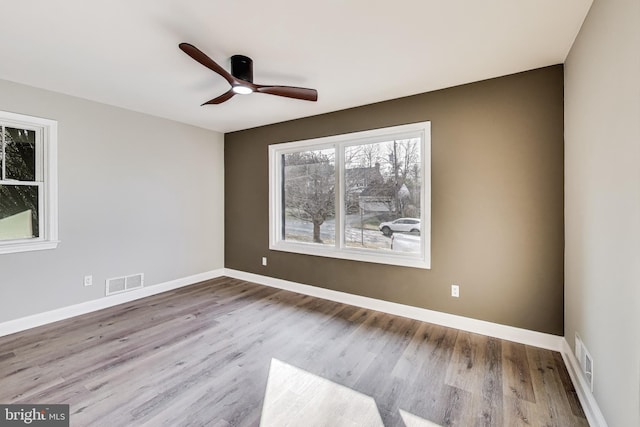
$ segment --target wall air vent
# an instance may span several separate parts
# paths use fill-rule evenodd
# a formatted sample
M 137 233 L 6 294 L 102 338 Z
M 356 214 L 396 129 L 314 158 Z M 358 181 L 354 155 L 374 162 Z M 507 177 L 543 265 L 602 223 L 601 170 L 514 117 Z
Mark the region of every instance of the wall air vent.
M 575 335 L 575 352 L 576 358 L 580 365 L 583 375 L 590 387 L 590 391 L 593 392 L 593 384 L 594 376 L 593 361 L 592 357 L 586 348 L 583 342 L 577 333 Z
M 142 273 L 132 275 L 113 278 L 106 280 L 106 296 L 110 295 L 124 292 L 140 288 L 143 288 L 144 277 Z

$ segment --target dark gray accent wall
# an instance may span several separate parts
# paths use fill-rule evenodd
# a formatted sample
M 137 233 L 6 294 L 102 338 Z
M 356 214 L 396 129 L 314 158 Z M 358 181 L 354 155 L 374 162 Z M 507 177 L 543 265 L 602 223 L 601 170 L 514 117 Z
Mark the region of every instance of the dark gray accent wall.
M 513 75 L 307 118 L 231 133 L 225 136 L 225 267 L 350 293 L 557 335 L 563 333 L 563 68 L 558 65 Z M 431 269 L 427 270 L 343 260 L 272 251 L 268 250 L 268 145 L 428 120 L 432 125 L 431 151 L 432 210 Z M 460 284 L 460 298 L 450 297 L 450 285 Z M 261 256 L 268 256 L 268 267 L 261 266 Z

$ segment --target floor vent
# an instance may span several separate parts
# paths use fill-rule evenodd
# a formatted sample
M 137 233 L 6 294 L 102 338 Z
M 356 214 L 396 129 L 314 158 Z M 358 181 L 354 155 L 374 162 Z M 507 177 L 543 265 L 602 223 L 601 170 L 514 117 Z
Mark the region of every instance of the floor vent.
M 578 361 L 582 370 L 582 373 L 587 381 L 590 387 L 590 391 L 593 392 L 593 382 L 594 376 L 593 361 L 592 357 L 586 348 L 583 342 L 576 332 L 575 339 L 575 354 Z
M 142 273 L 132 275 L 113 278 L 106 280 L 106 295 L 110 295 L 124 292 L 144 287 L 143 286 L 143 273 Z

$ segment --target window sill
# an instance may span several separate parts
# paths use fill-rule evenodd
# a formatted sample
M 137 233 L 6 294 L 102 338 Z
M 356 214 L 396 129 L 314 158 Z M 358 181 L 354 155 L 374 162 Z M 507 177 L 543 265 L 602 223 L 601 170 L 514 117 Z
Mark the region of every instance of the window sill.
M 16 253 L 43 250 L 56 249 L 60 241 L 56 240 L 54 241 L 23 242 L 18 243 L 4 244 L 0 244 L 0 254 Z
M 382 252 L 376 251 L 376 253 L 355 249 L 349 249 L 339 250 L 333 247 L 319 247 L 313 244 L 281 242 L 270 245 L 270 250 L 331 258 L 365 262 L 389 265 L 425 269 L 431 269 L 429 260 L 421 258 L 417 254 L 415 258 L 408 258 L 406 254 L 390 250 L 386 250 Z

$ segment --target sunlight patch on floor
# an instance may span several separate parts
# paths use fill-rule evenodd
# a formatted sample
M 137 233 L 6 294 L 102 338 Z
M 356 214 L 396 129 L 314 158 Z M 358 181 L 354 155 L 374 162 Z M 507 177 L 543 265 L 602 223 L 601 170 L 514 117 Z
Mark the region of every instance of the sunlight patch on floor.
M 272 359 L 266 388 L 260 425 L 264 427 L 299 426 L 317 427 L 324 426 L 338 427 L 349 426 L 384 427 L 375 400 L 371 397 L 276 359 Z M 407 427 L 440 427 L 439 425 L 400 409 L 400 414 Z
M 365 425 L 371 427 L 384 426 L 373 398 L 278 360 L 272 358 L 263 406 L 261 421 L 260 425 L 264 427 L 281 426 L 361 426 Z
M 399 411 L 403 421 L 406 427 L 441 427 L 440 425 L 412 414 L 401 409 Z

